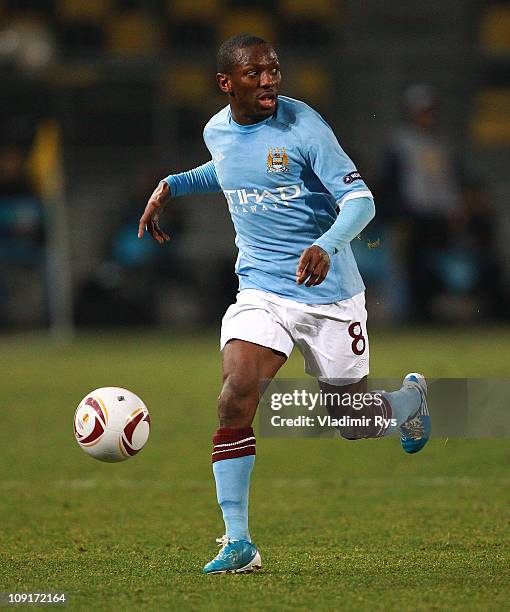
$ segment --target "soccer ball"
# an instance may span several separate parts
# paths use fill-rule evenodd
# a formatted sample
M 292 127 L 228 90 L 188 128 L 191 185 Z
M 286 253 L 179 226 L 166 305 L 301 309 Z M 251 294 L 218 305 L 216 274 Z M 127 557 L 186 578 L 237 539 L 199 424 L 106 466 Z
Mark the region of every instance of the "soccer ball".
M 136 395 L 128 390 L 115 387 L 107 387 L 94 390 L 85 396 L 78 406 L 74 416 L 74 432 L 77 442 L 84 451 L 96 459 L 107 462 L 118 462 L 126 460 L 139 452 L 147 441 L 150 430 L 150 417 L 147 408 L 142 400 Z

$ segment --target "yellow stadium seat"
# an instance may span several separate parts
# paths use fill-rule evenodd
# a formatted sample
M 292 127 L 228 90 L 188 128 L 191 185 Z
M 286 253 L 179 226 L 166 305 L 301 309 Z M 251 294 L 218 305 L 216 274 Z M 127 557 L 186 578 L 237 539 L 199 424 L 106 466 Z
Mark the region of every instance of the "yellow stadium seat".
M 476 98 L 474 114 L 470 124 L 470 133 L 473 140 L 479 145 L 483 147 L 510 147 L 510 88 L 502 88 L 498 89 L 494 88 L 480 92 Z
M 482 49 L 491 53 L 510 52 L 510 5 L 498 5 L 487 8 L 482 20 L 480 36 Z
M 289 74 L 287 81 L 295 92 L 298 97 L 313 104 L 326 100 L 330 94 L 331 78 L 329 72 L 320 65 L 312 63 L 302 63 L 296 72 Z
M 108 21 L 106 29 L 106 46 L 112 53 L 122 55 L 145 55 L 150 54 L 161 47 L 161 33 L 157 25 L 142 14 L 135 11 L 128 11 L 112 16 Z
M 56 5 L 56 13 L 59 20 L 71 22 L 74 21 L 87 21 L 100 22 L 110 15 L 112 11 L 113 0 L 57 0 Z
M 272 43 L 276 44 L 276 39 L 275 18 L 273 14 L 267 14 L 264 12 L 256 10 L 238 10 L 234 11 L 229 11 L 218 24 L 218 31 L 219 43 L 238 33 L 245 32 L 264 38 Z
M 167 0 L 166 5 L 166 10 L 170 19 L 175 18 L 179 20 L 205 20 L 212 19 L 219 17 L 224 5 L 224 0 Z
M 278 5 L 278 12 L 282 17 L 303 18 L 310 18 L 314 20 L 323 20 L 331 18 L 335 12 L 335 8 L 339 9 L 339 3 L 334 0 L 279 0 Z
M 183 103 L 195 106 L 200 105 L 212 95 L 215 86 L 214 73 L 207 71 L 202 64 L 198 64 L 189 62 L 184 62 L 180 64 L 175 65 L 164 74 L 162 85 L 162 91 L 165 99 L 175 103 Z

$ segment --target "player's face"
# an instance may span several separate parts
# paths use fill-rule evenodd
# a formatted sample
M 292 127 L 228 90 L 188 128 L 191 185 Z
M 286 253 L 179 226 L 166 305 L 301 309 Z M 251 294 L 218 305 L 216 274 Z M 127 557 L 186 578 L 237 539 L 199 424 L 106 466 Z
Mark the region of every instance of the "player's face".
M 259 122 L 273 114 L 276 109 L 278 92 L 281 80 L 281 75 L 277 54 L 269 44 L 262 44 L 238 50 L 238 60 L 230 75 L 218 74 L 217 79 L 221 90 L 230 95 L 230 103 L 234 120 L 241 124 L 251 124 Z

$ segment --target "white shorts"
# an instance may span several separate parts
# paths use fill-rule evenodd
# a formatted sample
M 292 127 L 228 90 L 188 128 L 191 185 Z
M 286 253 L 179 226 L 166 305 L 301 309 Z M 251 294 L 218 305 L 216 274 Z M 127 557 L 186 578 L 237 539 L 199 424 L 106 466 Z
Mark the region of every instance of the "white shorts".
M 306 372 L 320 380 L 327 379 L 332 384 L 345 384 L 358 381 L 369 373 L 369 346 L 366 326 L 367 316 L 364 291 L 348 299 L 325 305 L 311 305 L 280 297 L 274 294 L 256 289 L 244 289 L 238 293 L 236 302 L 227 309 L 222 321 L 220 347 L 222 351 L 227 342 L 232 339 L 240 339 L 274 349 L 289 357 L 296 344 L 304 358 Z

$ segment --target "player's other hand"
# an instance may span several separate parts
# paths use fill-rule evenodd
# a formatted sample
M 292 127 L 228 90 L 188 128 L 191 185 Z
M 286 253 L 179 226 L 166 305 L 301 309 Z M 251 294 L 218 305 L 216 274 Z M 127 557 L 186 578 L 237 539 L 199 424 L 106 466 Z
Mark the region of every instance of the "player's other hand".
M 305 286 L 309 287 L 318 285 L 322 283 L 326 277 L 330 267 L 330 258 L 327 252 L 318 246 L 311 246 L 303 252 L 298 263 L 296 274 L 296 282 L 299 286 L 305 282 Z
M 146 230 L 156 242 L 163 244 L 171 239 L 159 226 L 159 217 L 164 210 L 165 204 L 170 195 L 170 190 L 169 186 L 165 181 L 161 181 L 158 185 L 149 199 L 144 211 L 140 219 L 138 230 L 138 239 L 142 238 Z

